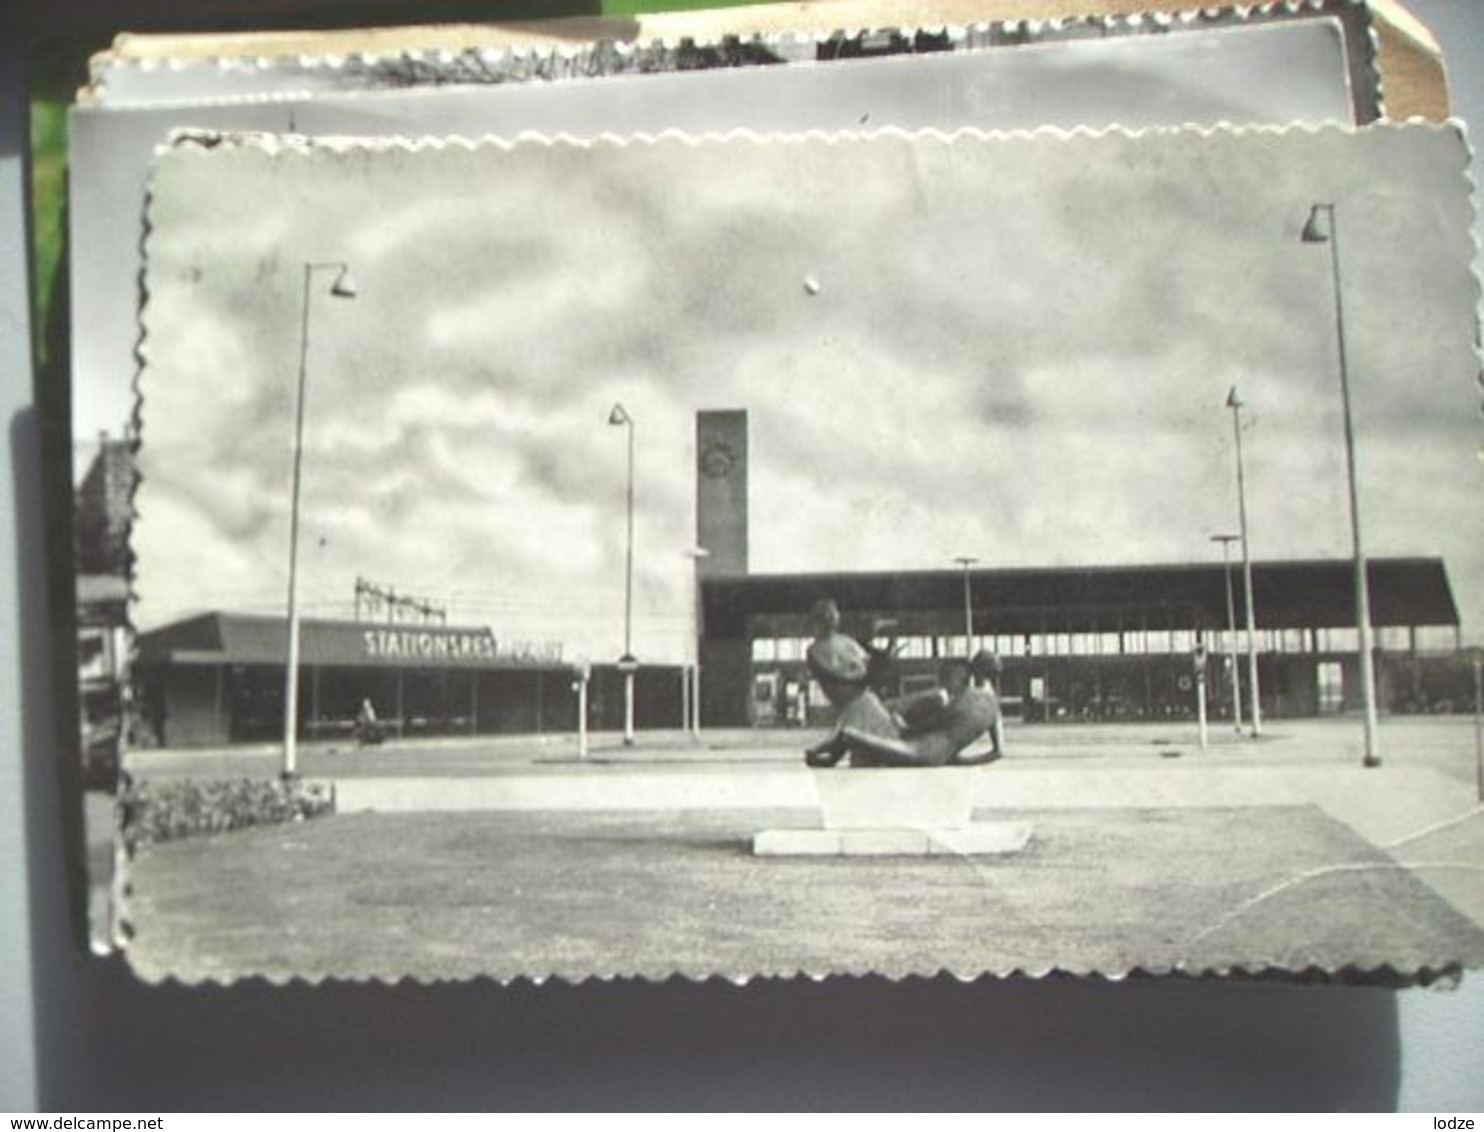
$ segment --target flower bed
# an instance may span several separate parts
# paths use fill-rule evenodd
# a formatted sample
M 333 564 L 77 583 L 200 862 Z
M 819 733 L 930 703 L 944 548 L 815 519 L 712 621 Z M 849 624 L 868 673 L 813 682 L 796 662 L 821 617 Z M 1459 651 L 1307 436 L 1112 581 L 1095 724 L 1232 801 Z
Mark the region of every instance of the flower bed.
M 333 813 L 334 803 L 330 785 L 299 780 L 235 780 L 191 780 L 131 783 L 122 796 L 125 835 L 131 844 L 167 841 L 204 834 L 225 832 L 255 826 L 305 820 Z

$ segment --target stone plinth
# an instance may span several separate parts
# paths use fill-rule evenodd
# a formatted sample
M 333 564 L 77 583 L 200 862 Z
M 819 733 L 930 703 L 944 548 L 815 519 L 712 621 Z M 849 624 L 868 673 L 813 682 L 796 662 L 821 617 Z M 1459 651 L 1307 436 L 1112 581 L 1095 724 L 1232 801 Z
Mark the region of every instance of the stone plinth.
M 1029 824 L 1012 822 L 972 823 L 971 816 L 977 783 L 986 768 L 972 767 L 926 768 L 818 769 L 812 775 L 820 805 L 823 829 L 780 829 L 764 831 L 753 837 L 753 853 L 757 856 L 954 856 L 1017 853 L 1028 844 L 1032 832 Z
M 985 770 L 978 767 L 816 769 L 812 774 L 826 830 L 946 830 L 969 826 L 976 783 Z

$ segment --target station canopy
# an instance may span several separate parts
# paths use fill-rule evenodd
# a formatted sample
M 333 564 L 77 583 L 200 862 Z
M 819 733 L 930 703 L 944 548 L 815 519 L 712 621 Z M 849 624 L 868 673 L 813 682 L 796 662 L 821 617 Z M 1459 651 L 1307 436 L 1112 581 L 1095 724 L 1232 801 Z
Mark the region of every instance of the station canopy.
M 1052 632 L 1219 629 L 1227 625 L 1227 568 L 1220 563 L 1178 565 L 971 569 L 968 578 L 976 632 L 1012 635 Z M 707 636 L 810 636 L 810 608 L 818 598 L 831 598 L 838 604 L 849 626 L 863 617 L 893 617 L 898 634 L 961 632 L 965 605 L 962 569 L 924 571 L 713 576 L 702 580 L 702 596 Z M 1350 559 L 1257 562 L 1252 567 L 1256 627 L 1263 629 L 1353 629 L 1356 621 L 1354 571 Z M 1374 558 L 1367 563 L 1373 627 L 1457 627 L 1460 618 L 1441 558 Z M 1238 625 L 1245 624 L 1244 590 L 1240 560 L 1229 568 Z

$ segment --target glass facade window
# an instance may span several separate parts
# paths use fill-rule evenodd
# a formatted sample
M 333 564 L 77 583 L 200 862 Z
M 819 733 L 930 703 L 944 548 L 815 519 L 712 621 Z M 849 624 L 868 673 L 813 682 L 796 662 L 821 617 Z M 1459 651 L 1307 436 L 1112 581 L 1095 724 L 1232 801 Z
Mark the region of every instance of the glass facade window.
M 928 659 L 931 654 L 930 643 L 928 638 L 918 635 L 907 637 L 898 640 L 898 656 L 905 659 Z
M 1380 647 L 1387 650 L 1396 651 L 1407 651 L 1410 646 L 1409 631 L 1404 627 L 1391 626 L 1376 630 L 1376 639 Z
M 1353 628 L 1330 628 L 1323 631 L 1325 642 L 1325 651 L 1332 652 L 1358 652 L 1358 630 Z
M 1452 651 L 1457 643 L 1457 635 L 1454 629 L 1448 626 L 1422 626 L 1417 629 L 1417 646 L 1420 651 Z

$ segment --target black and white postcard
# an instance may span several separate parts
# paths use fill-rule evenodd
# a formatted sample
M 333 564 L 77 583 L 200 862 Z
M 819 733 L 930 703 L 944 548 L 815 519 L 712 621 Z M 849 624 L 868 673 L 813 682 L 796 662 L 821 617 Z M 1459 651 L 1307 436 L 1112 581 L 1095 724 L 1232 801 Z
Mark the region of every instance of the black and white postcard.
M 1466 143 L 1451 126 L 758 135 L 353 141 L 204 133 L 179 137 L 154 163 L 146 219 L 131 617 L 134 636 L 120 918 L 130 963 L 147 980 L 561 978 L 1154 972 L 1436 976 L 1484 962 L 1484 860 L 1473 710 L 1484 610 L 1476 330 Z

